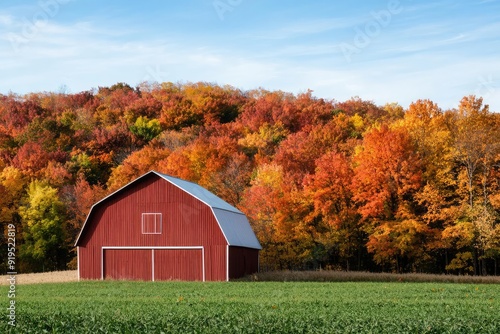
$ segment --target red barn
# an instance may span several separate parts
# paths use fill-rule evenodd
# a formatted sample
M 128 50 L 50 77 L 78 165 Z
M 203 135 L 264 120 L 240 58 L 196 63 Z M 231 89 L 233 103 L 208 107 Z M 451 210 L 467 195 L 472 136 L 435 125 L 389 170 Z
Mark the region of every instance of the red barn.
M 258 270 L 258 253 L 261 247 L 245 215 L 237 209 L 205 189 L 196 184 L 153 171 L 150 171 L 93 205 L 76 242 L 78 258 L 78 274 L 81 279 L 178 280 L 223 281 L 253 273 Z

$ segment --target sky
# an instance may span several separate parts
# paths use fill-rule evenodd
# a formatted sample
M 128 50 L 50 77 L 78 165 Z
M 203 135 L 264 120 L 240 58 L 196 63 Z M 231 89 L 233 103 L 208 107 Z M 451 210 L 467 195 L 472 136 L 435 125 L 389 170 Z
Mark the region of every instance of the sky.
M 222 0 L 152 0 L 148 1 L 82 0 L 0 0 L 0 94 L 39 92 L 45 91 L 75 93 L 122 82 L 135 86 L 143 82 L 208 82 L 248 90 L 256 89 L 279 90 L 297 94 L 312 90 L 315 97 L 344 101 L 356 96 L 383 105 L 396 102 L 405 107 L 419 99 L 430 99 L 444 109 L 456 108 L 462 97 L 472 94 L 482 96 L 492 111 L 500 111 L 500 0 L 439 0 L 435 1 L 399 0 L 368 1 Z

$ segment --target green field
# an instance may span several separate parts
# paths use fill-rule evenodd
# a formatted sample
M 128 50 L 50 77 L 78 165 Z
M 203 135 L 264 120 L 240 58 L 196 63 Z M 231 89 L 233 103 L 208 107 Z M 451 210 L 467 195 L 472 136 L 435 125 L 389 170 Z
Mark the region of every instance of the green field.
M 16 330 L 7 324 L 7 286 L 1 286 L 2 308 L 5 315 L 0 325 L 0 332 L 25 333 L 373 333 L 500 333 L 500 285 L 484 284 L 406 283 L 344 282 L 340 283 L 298 282 L 248 282 L 194 283 L 172 282 L 75 282 L 58 284 L 17 285 L 16 290 Z

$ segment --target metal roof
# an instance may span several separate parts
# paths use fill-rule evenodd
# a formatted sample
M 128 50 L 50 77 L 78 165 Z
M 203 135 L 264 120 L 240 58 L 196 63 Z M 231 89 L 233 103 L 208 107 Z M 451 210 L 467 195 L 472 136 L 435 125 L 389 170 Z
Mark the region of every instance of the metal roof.
M 154 171 L 150 171 L 134 180 L 111 194 L 102 199 L 93 205 L 85 221 L 78 237 L 75 243 L 76 246 L 86 227 L 90 215 L 96 206 L 113 196 L 117 193 L 146 176 L 152 173 L 167 181 L 196 198 L 210 207 L 227 241 L 230 246 L 237 246 L 258 249 L 262 249 L 245 215 L 239 210 L 206 189 L 194 183 Z
M 246 216 L 239 210 L 206 189 L 194 183 L 153 171 L 151 171 L 185 191 L 212 208 L 212 210 L 227 241 L 230 246 L 237 246 L 258 249 L 262 248 L 254 233 Z
M 229 245 L 258 249 L 262 249 L 262 248 L 251 227 L 248 220 L 244 214 L 240 214 L 215 208 L 211 208 L 227 240 Z
M 151 171 L 166 180 L 175 185 L 179 188 L 190 194 L 204 203 L 213 208 L 217 208 L 241 214 L 243 214 L 241 211 L 234 207 L 206 189 L 194 183 L 154 171 Z

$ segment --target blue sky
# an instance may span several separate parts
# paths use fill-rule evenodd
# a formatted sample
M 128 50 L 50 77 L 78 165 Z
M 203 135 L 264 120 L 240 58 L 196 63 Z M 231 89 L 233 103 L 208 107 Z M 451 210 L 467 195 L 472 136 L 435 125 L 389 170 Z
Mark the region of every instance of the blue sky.
M 125 81 L 133 86 L 145 81 L 197 82 L 202 81 L 231 85 L 244 90 L 260 88 L 298 93 L 312 89 L 315 96 L 343 101 L 355 96 L 380 104 L 397 102 L 406 108 L 413 100 L 429 98 L 445 109 L 456 107 L 463 96 L 471 94 L 482 96 L 493 111 L 500 111 L 500 0 L 455 1 L 449 0 L 426 1 L 396 0 L 372 1 L 337 1 L 187 0 L 139 1 L 51 0 L 29 1 L 0 0 L 0 94 L 64 90 L 73 93 Z

